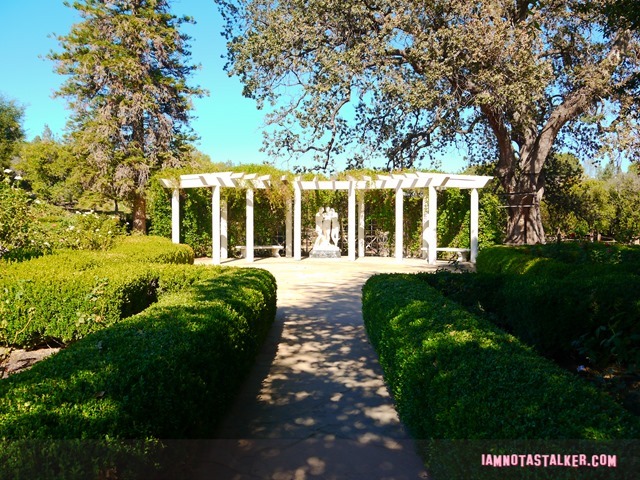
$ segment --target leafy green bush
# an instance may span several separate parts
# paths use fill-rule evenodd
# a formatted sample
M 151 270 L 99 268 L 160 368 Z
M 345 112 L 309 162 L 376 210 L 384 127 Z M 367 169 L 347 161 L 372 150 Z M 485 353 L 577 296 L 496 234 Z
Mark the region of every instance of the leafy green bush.
M 640 247 L 624 245 L 610 245 L 599 243 L 591 243 L 566 242 L 543 245 L 523 246 L 495 246 L 482 249 L 478 255 L 476 267 L 478 272 L 485 273 L 509 273 L 518 274 L 529 273 L 552 274 L 559 277 L 577 270 L 575 268 L 589 268 L 589 274 L 605 273 L 614 271 L 634 273 L 640 272 Z
M 15 260 L 19 261 L 39 256 L 49 251 L 51 247 L 45 240 L 38 228 L 31 208 L 33 199 L 23 190 L 12 185 L 11 178 L 0 178 L 0 258 L 6 260 Z
M 577 354 L 588 358 L 594 366 L 603 367 L 615 362 L 631 371 L 637 371 L 640 363 L 640 276 L 621 273 L 616 274 L 584 275 L 585 269 L 561 278 L 546 275 L 472 274 L 454 274 L 447 272 L 420 275 L 422 279 L 451 299 L 479 312 L 529 345 L 533 345 L 540 354 L 560 360 L 565 360 Z
M 640 427 L 639 421 L 606 396 L 582 380 L 564 371 L 488 321 L 472 313 L 428 286 L 417 276 L 396 274 L 392 275 L 378 275 L 369 279 L 363 289 L 363 315 L 369 337 L 377 352 L 401 418 L 414 437 L 421 439 L 583 439 L 596 440 L 638 438 Z M 423 451 L 428 465 L 437 469 L 437 455 L 444 453 L 437 448 Z
M 637 422 L 607 397 L 598 393 L 592 387 L 539 356 L 516 339 L 427 286 L 415 275 L 378 275 L 368 280 L 363 290 L 363 312 L 368 333 L 376 348 L 400 411 L 418 437 L 451 438 L 590 438 L 594 439 L 623 438 L 636 434 Z M 495 417 L 495 412 L 501 412 L 499 422 Z
M 123 235 L 125 231 L 118 216 L 102 215 L 92 212 L 78 213 L 73 215 L 61 217 L 56 229 L 51 229 L 49 232 L 50 238 L 49 242 L 57 249 L 94 250 L 107 250 L 113 246 L 117 238 Z
M 138 315 L 86 337 L 32 368 L 0 382 L 0 462 L 3 466 L 0 478 L 108 478 L 108 473 L 117 473 L 117 478 L 149 478 L 164 469 L 174 469 L 165 478 L 189 477 L 185 460 L 193 444 L 178 444 L 178 451 L 170 452 L 168 439 L 199 439 L 211 437 L 213 427 L 223 416 L 265 337 L 276 311 L 276 285 L 271 273 L 257 269 L 214 269 L 205 267 L 167 266 L 160 267 L 166 292 L 157 303 Z M 171 286 L 180 286 L 180 291 L 171 292 Z
M 569 265 L 564 264 L 553 259 L 532 255 L 530 247 L 496 246 L 481 249 L 477 257 L 476 270 L 480 273 L 489 273 L 497 274 L 501 273 L 520 274 L 528 273 L 531 274 L 552 274 L 556 276 L 561 276 L 573 270 Z
M 157 300 L 158 275 L 154 273 L 151 263 L 193 263 L 193 251 L 189 246 L 172 244 L 170 240 L 158 237 L 128 237 L 121 240 L 117 246 L 108 252 L 64 252 L 6 266 L 0 272 L 0 344 L 24 347 L 32 346 L 45 341 L 52 341 L 65 344 L 117 322 L 121 319 L 141 311 Z
M 496 321 L 527 343 L 534 346 L 543 354 L 556 357 L 568 357 L 573 350 L 586 357 L 598 368 L 614 363 L 634 372 L 640 368 L 640 279 L 639 247 L 583 243 L 564 243 L 521 247 L 495 247 L 483 250 L 478 257 L 477 269 L 480 275 L 489 274 L 496 283 L 492 290 L 474 289 L 478 296 L 470 295 L 468 301 L 456 296 L 459 301 L 485 304 L 486 309 L 494 313 Z M 481 277 L 469 277 L 469 282 L 483 281 Z M 496 274 L 505 274 L 504 278 L 497 281 Z
M 193 264 L 194 260 L 194 252 L 192 248 L 187 245 L 181 244 L 175 244 L 166 238 L 155 236 L 131 236 L 127 237 L 122 237 L 109 252 L 113 256 L 124 255 L 129 262 L 163 263 L 186 264 Z
M 82 337 L 91 332 L 108 326 L 147 307 L 156 299 L 155 288 L 158 280 L 153 278 L 148 268 L 132 269 L 126 265 L 105 265 L 100 268 L 74 272 L 57 268 L 58 259 L 53 255 L 18 264 L 25 265 L 14 277 L 7 272 L 0 279 L 0 343 L 25 347 L 37 345 L 46 341 L 52 341 L 64 344 Z M 53 267 L 46 264 L 53 262 Z

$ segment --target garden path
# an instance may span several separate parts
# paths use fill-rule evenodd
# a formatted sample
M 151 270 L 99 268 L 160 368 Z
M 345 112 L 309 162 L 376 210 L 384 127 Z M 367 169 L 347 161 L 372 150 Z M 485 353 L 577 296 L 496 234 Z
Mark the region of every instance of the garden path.
M 276 320 L 253 369 L 232 410 L 220 427 L 198 470 L 198 478 L 219 480 L 236 479 L 306 480 L 311 479 L 392 479 L 396 480 L 428 478 L 412 441 L 400 422 L 382 377 L 382 371 L 364 328 L 361 309 L 361 288 L 368 277 L 377 272 L 424 271 L 434 268 L 419 260 L 408 260 L 398 263 L 393 260 L 366 257 L 357 261 L 308 259 L 297 262 L 286 259 L 263 259 L 250 264 L 233 260 L 226 265 L 263 267 L 273 273 L 278 282 L 278 311 Z

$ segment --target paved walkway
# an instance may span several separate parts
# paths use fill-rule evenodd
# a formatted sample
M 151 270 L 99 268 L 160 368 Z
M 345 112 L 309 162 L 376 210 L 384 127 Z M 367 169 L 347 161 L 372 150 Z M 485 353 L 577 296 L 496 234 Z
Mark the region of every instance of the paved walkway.
M 272 271 L 278 282 L 278 311 L 276 321 L 253 370 L 231 412 L 221 426 L 198 473 L 198 478 L 219 480 L 236 479 L 306 480 L 311 479 L 362 480 L 385 479 L 402 480 L 428 478 L 412 442 L 399 420 L 383 380 L 377 357 L 366 336 L 361 314 L 361 287 L 368 277 L 376 272 L 423 271 L 431 268 L 423 261 L 405 261 L 400 264 L 391 259 L 365 259 L 354 262 L 344 260 L 311 260 L 263 259 L 248 265 Z M 227 265 L 248 266 L 245 261 L 232 261 Z

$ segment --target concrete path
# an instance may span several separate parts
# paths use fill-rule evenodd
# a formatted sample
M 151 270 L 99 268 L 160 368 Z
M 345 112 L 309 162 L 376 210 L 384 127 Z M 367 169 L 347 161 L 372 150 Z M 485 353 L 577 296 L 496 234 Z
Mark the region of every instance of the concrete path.
M 393 259 L 364 259 L 353 262 L 342 260 L 304 260 L 297 262 L 286 259 L 263 259 L 249 265 L 243 261 L 232 261 L 228 265 L 264 268 L 272 272 L 278 282 L 278 311 L 276 321 L 253 370 L 231 412 L 221 426 L 198 472 L 198 478 L 219 480 L 234 479 L 306 480 L 310 479 L 363 480 L 384 479 L 403 480 L 428 478 L 421 461 L 414 450 L 414 445 L 399 420 L 384 382 L 376 354 L 367 339 L 361 312 L 361 288 L 368 277 L 376 272 L 423 271 L 431 268 L 423 261 L 396 263 Z

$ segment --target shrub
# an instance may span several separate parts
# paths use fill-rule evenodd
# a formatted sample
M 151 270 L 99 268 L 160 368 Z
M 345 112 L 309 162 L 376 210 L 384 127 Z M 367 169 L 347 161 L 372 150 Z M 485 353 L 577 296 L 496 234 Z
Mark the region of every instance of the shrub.
M 183 442 L 172 452 L 166 439 L 195 439 L 210 438 L 214 427 L 224 414 L 249 368 L 275 316 L 276 301 L 275 280 L 267 271 L 255 269 L 218 269 L 170 266 L 163 271 L 162 285 L 178 285 L 172 279 L 193 272 L 194 276 L 190 287 L 164 294 L 159 302 L 138 315 L 84 338 L 27 371 L 0 381 L 0 461 L 4 466 L 0 478 L 108 478 L 109 472 L 120 478 L 147 478 L 158 474 L 157 470 L 172 469 L 166 478 L 176 478 L 181 474 L 187 478 L 188 454 L 193 452 L 193 444 Z
M 55 229 L 50 229 L 49 233 L 50 237 L 50 243 L 56 247 L 62 249 L 89 250 L 107 250 L 113 246 L 117 238 L 123 235 L 125 231 L 118 216 L 103 215 L 92 212 L 77 213 L 73 215 L 61 217 Z
M 456 295 L 457 300 L 467 303 L 479 302 L 492 312 L 497 322 L 545 355 L 556 357 L 568 357 L 574 350 L 586 357 L 597 367 L 603 367 L 615 362 L 634 373 L 640 366 L 640 279 L 636 254 L 640 251 L 635 247 L 585 243 L 564 243 L 522 247 L 495 247 L 483 250 L 479 256 L 477 269 L 481 277 L 469 277 L 469 283 L 484 282 L 481 275 L 490 274 L 490 280 L 496 282 L 492 289 L 474 288 L 468 301 Z M 496 274 L 504 274 L 504 278 L 497 280 Z
M 156 299 L 155 290 L 157 280 L 152 277 L 148 268 L 132 269 L 126 265 L 105 265 L 100 268 L 74 272 L 62 270 L 55 265 L 59 259 L 54 256 L 48 256 L 29 262 L 24 262 L 18 265 L 34 263 L 23 268 L 14 276 L 4 274 L 0 282 L 0 343 L 24 347 L 33 346 L 48 341 L 65 344 L 83 337 L 91 332 L 108 326 L 149 306 Z
M 181 244 L 175 244 L 166 238 L 154 236 L 131 236 L 123 237 L 109 252 L 115 255 L 121 255 L 125 256 L 127 261 L 132 262 L 161 263 L 190 264 L 194 264 L 194 252 L 192 248 L 187 245 Z
M 482 249 L 478 255 L 476 267 L 478 272 L 485 273 L 508 273 L 517 274 L 530 273 L 551 274 L 559 277 L 576 271 L 577 268 L 589 268 L 589 274 L 596 274 L 617 271 L 621 272 L 636 273 L 640 271 L 640 246 L 610 245 L 598 243 L 581 243 L 567 242 L 553 244 L 526 246 L 495 246 Z
M 172 244 L 170 240 L 157 237 L 129 237 L 121 240 L 117 247 L 108 252 L 65 252 L 7 266 L 0 271 L 0 342 L 4 344 L 25 347 L 48 341 L 65 344 L 117 322 L 121 319 L 141 311 L 155 301 L 158 278 L 151 267 L 150 263 L 193 263 L 193 252 L 189 246 Z
M 564 371 L 488 321 L 472 313 L 428 286 L 418 276 L 397 275 L 378 275 L 369 279 L 363 289 L 363 316 L 369 337 L 377 352 L 400 416 L 414 437 L 421 439 L 546 439 L 579 439 L 596 440 L 638 438 L 639 422 L 603 393 L 597 391 L 586 382 Z M 429 466 L 435 468 L 458 468 L 451 461 L 447 467 L 438 464 L 437 455 L 443 453 L 438 443 L 426 442 L 423 453 Z M 468 460 L 478 463 L 478 456 Z M 447 474 L 440 478 L 454 478 Z
M 7 260 L 21 260 L 39 256 L 49 251 L 51 247 L 46 242 L 37 227 L 31 207 L 32 199 L 23 189 L 12 186 L 8 177 L 3 180 L 0 179 L 0 258 Z

